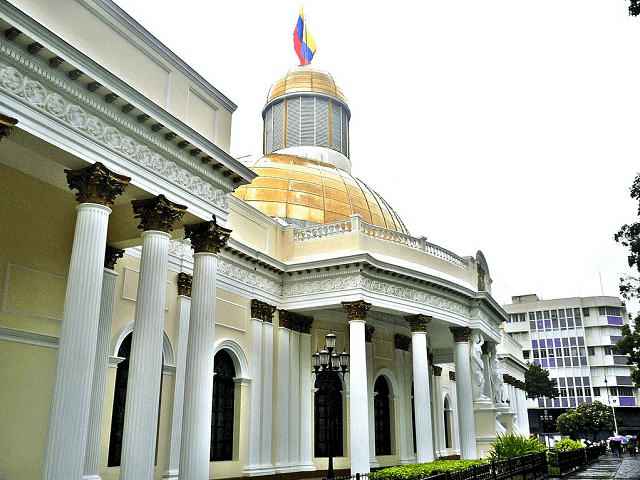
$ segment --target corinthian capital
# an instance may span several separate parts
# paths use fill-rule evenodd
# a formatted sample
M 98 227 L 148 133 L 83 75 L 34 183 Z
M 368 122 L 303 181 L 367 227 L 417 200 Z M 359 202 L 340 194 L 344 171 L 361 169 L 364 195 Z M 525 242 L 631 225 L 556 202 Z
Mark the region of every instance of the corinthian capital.
M 121 195 L 129 184 L 130 177 L 123 176 L 112 172 L 99 162 L 83 168 L 71 170 L 69 169 L 64 170 L 67 176 L 67 181 L 70 189 L 77 189 L 76 198 L 79 203 L 93 203 L 108 206 L 113 205 L 116 196 Z
M 105 260 L 104 264 L 105 268 L 112 269 L 110 270 L 115 270 L 115 265 L 118 259 L 123 257 L 125 251 L 121 249 L 118 249 L 107 244 L 105 252 Z
M 351 302 L 342 302 L 343 307 L 347 313 L 348 318 L 351 322 L 351 320 L 366 320 L 367 313 L 372 305 L 362 300 Z
M 181 271 L 178 275 L 178 295 L 189 297 L 191 297 L 192 287 L 192 275 Z
M 140 225 L 137 227 L 145 231 L 154 230 L 168 233 L 172 231 L 175 221 L 179 220 L 185 214 L 187 207 L 169 201 L 164 195 L 161 194 L 156 197 L 150 199 L 134 200 L 132 202 L 135 218 L 140 219 Z
M 196 224 L 185 225 L 185 237 L 190 240 L 195 253 L 219 253 L 220 249 L 225 246 L 230 236 L 231 230 L 218 226 L 214 215 L 213 220 Z
M 18 120 L 8 116 L 0 114 L 0 140 L 5 137 L 8 137 L 12 131 L 14 127 L 18 122 Z
M 427 332 L 427 326 L 433 317 L 421 314 L 415 314 L 417 315 L 405 316 L 405 320 L 410 326 L 412 332 Z
M 468 342 L 471 334 L 471 329 L 467 327 L 450 327 L 450 331 L 451 331 L 454 337 L 454 342 Z

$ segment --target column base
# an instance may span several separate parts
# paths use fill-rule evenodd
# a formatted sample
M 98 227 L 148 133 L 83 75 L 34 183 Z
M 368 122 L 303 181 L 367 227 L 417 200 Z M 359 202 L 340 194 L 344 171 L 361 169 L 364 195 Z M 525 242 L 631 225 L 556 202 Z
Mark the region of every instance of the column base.
M 406 458 L 400 459 L 399 463 L 402 465 L 413 464 L 417 463 L 416 462 L 416 458 L 414 457 L 409 457 L 411 458 Z
M 243 476 L 250 476 L 248 477 L 257 476 L 262 476 L 275 475 L 276 471 L 273 466 L 269 464 L 270 465 L 252 465 L 244 467 Z
M 370 468 L 378 468 L 379 466 L 379 462 L 378 464 L 377 460 L 370 460 Z
M 97 475 L 83 475 L 83 480 L 101 480 L 101 478 L 100 476 L 96 474 Z
M 179 474 L 178 470 L 168 470 L 170 471 L 165 471 L 163 474 L 163 479 L 176 480 L 178 480 L 178 474 Z

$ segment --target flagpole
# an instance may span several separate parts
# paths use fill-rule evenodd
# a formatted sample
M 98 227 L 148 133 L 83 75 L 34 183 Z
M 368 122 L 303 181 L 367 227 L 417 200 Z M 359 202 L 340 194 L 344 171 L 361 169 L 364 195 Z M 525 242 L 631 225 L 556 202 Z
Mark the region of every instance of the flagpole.
M 308 56 L 308 51 L 309 49 L 307 37 L 306 22 L 306 14 L 304 11 L 304 6 L 305 2 L 303 0 L 302 4 L 303 14 L 303 33 L 305 49 L 304 54 L 304 66 L 308 65 L 309 63 L 307 56 Z

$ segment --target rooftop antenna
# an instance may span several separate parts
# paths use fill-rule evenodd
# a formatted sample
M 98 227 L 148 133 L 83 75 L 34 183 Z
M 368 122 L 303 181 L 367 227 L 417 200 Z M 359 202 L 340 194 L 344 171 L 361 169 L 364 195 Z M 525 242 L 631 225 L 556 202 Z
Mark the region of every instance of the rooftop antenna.
M 604 296 L 602 280 L 601 272 L 599 271 L 600 284 L 601 288 L 601 295 Z

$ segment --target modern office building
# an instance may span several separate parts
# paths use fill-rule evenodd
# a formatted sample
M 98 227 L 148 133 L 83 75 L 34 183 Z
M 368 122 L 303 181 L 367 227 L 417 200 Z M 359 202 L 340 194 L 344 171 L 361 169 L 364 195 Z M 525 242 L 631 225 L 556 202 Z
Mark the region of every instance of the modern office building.
M 168 49 L 110 0 L 0 0 L 0 293 L 0 478 L 27 480 L 139 480 L 259 477 L 285 479 L 323 476 L 331 452 L 339 472 L 366 473 L 373 467 L 426 461 L 445 456 L 482 457 L 497 434 L 512 430 L 528 434 L 522 384 L 525 369 L 518 344 L 511 341 L 499 350 L 506 313 L 492 297 L 489 265 L 481 251 L 463 257 L 411 234 L 387 201 L 351 172 L 348 101 L 331 76 L 310 66 L 292 68 L 272 85 L 263 112 L 265 151 L 243 164 L 228 154 L 234 103 Z M 315 377 L 312 356 L 333 336 L 337 353 L 351 354 L 347 374 Z
M 540 398 L 528 401 L 529 419 L 532 430 L 538 432 L 542 430 L 540 418 L 546 408 L 547 414 L 556 418 L 568 408 L 597 400 L 614 407 L 619 431 L 637 432 L 640 428 L 639 390 L 634 387 L 630 377 L 632 367 L 628 365 L 626 356 L 616 353 L 615 343 L 621 338 L 621 326 L 630 322 L 624 303 L 619 298 L 606 296 L 541 300 L 536 294 L 512 297 L 512 304 L 502 306 L 509 315 L 504 327 L 505 332 L 523 345 L 523 356 L 526 361 L 537 364 L 549 371 L 549 377 L 555 379 L 560 393 L 558 398 Z

